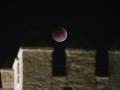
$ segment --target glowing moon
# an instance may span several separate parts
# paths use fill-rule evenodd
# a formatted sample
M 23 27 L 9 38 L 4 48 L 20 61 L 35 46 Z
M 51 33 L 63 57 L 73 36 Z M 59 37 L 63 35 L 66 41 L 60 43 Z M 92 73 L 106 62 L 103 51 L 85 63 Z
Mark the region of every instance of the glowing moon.
M 56 29 L 55 29 L 53 33 L 52 34 L 53 39 L 58 42 L 62 42 L 66 40 L 67 38 L 67 30 L 65 28 L 61 27 L 60 27 Z

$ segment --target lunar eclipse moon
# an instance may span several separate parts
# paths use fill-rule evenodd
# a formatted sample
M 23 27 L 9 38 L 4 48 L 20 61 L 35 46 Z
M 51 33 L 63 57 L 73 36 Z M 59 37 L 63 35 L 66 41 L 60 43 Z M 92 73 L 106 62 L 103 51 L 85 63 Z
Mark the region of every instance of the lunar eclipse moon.
M 58 42 L 62 42 L 66 40 L 68 35 L 67 32 L 68 31 L 64 28 L 62 27 L 58 27 L 60 28 L 56 28 L 52 33 L 52 36 L 55 41 Z

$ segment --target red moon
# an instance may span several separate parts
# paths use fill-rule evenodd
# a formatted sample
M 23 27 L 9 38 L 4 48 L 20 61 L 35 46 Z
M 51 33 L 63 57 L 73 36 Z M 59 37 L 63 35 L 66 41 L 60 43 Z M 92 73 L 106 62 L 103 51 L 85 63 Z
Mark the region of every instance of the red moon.
M 67 30 L 65 28 L 61 27 L 60 27 L 56 29 L 55 29 L 53 33 L 52 34 L 53 39 L 58 42 L 62 42 L 66 40 L 67 38 Z

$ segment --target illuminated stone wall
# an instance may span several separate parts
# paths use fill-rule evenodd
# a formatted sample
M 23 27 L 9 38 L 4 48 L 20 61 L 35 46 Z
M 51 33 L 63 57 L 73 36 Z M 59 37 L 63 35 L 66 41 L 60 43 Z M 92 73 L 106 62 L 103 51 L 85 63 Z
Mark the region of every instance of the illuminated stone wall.
M 95 65 L 94 54 L 95 56 L 94 52 L 90 51 L 78 50 L 66 50 L 67 60 L 67 68 L 68 76 L 60 77 L 56 77 L 52 76 L 52 68 L 51 64 L 52 56 L 51 58 L 52 50 L 53 49 L 48 49 L 42 48 L 44 49 L 24 49 L 23 52 L 23 56 L 24 76 L 23 74 L 24 82 L 24 86 L 23 84 L 24 90 L 59 90 L 63 90 L 63 87 L 70 87 L 74 89 L 72 90 L 93 90 L 94 87 L 95 89 L 95 79 L 94 72 L 95 70 L 94 63 Z
M 68 49 L 66 50 L 67 62 L 67 70 L 68 76 L 60 77 L 56 77 L 52 75 L 52 52 L 53 52 L 52 48 L 22 48 L 23 52 L 22 54 L 23 58 L 23 90 L 65 90 L 64 88 L 70 88 L 66 90 L 119 90 L 120 88 L 120 71 L 119 69 L 120 65 L 120 60 L 119 62 L 120 57 L 120 53 L 119 51 L 115 51 L 109 52 L 109 63 L 110 75 L 109 79 L 96 79 L 95 74 L 95 51 L 87 51 L 79 49 Z M 4 78 L 2 74 L 2 81 L 4 81 Z M 1 90 L 8 90 L 6 89 L 0 89 Z M 10 78 L 6 76 L 5 78 Z M 11 83 L 12 85 L 12 82 Z M 70 89 L 71 88 L 73 89 Z
M 2 89 L 0 89 L 1 90 L 13 90 L 14 84 L 14 74 L 12 69 L 1 69 L 1 77 L 2 85 Z
M 79 49 L 68 49 L 66 50 L 67 62 L 67 70 L 68 76 L 60 77 L 56 77 L 52 76 L 52 68 L 51 63 L 52 57 L 51 55 L 53 51 L 52 48 L 30 48 L 26 49 L 23 49 L 23 54 L 24 72 L 24 86 L 23 84 L 24 90 L 64 90 L 63 87 L 69 87 L 73 89 L 74 90 L 119 90 L 120 86 L 120 71 L 118 67 L 120 66 L 120 62 L 119 60 L 120 56 L 120 52 L 117 51 L 109 52 L 109 57 L 110 61 L 109 65 L 110 71 L 110 78 L 108 79 L 96 79 L 95 74 L 95 51 L 87 51 Z

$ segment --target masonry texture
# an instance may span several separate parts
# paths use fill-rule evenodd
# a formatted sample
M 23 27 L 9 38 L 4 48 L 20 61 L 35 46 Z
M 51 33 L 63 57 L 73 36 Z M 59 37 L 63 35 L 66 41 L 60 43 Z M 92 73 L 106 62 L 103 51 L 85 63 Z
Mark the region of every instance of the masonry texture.
M 1 73 L 2 81 L 2 89 L 0 89 L 1 90 L 13 90 L 14 84 L 14 78 L 13 80 L 14 76 L 13 71 L 12 69 L 1 69 Z
M 23 90 L 63 90 L 63 87 L 70 87 L 74 90 L 119 90 L 120 88 L 120 69 L 119 71 L 120 63 L 119 59 L 120 57 L 120 52 L 115 51 L 111 52 L 109 52 L 110 64 L 109 62 L 110 73 L 110 77 L 107 81 L 106 79 L 100 80 L 96 80 L 95 75 L 95 51 L 87 51 L 79 49 L 68 49 L 66 50 L 67 62 L 67 70 L 68 76 L 62 77 L 56 77 L 52 76 L 52 68 L 51 64 L 52 56 L 53 49 L 47 48 L 35 48 L 37 49 L 31 48 L 27 48 L 29 49 L 23 49 L 23 86 Z

